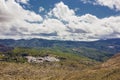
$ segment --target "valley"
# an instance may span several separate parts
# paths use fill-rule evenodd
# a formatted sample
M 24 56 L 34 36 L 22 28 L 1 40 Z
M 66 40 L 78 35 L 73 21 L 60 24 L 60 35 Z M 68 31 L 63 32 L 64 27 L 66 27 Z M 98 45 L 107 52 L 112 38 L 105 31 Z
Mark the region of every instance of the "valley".
M 82 42 L 62 41 L 58 41 L 40 40 L 36 39 L 34 40 L 22 40 L 18 41 L 12 40 L 0 40 L 0 80 L 48 80 L 119 80 L 120 68 L 120 64 L 119 46 L 119 41 L 118 39 L 118 43 L 114 43 L 114 40 L 90 42 Z M 112 52 L 106 51 L 106 47 L 109 51 L 112 47 Z M 114 48 L 113 46 L 109 45 L 114 45 Z M 117 52 L 115 53 L 111 53 L 113 52 Z

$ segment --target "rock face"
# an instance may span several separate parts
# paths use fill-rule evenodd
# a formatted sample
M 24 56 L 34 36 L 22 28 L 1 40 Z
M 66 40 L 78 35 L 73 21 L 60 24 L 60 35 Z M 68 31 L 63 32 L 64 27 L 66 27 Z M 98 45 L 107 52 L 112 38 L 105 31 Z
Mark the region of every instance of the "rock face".
M 41 57 L 37 57 L 29 56 L 24 57 L 27 59 L 29 63 L 36 63 L 49 62 L 59 62 L 60 60 L 54 57 L 49 56 Z

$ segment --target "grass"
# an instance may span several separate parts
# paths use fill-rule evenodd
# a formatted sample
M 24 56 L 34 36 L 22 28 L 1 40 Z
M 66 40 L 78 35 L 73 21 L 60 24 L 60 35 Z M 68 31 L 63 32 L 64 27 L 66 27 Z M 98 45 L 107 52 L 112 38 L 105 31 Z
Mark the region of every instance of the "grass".
M 58 63 L 45 63 L 37 64 L 21 63 L 5 62 L 0 62 L 0 80 L 120 80 L 119 73 L 120 75 L 120 68 L 102 68 L 98 67 L 98 68 L 93 67 L 91 68 L 87 68 L 84 66 L 85 67 L 81 69 L 80 67 L 71 66 L 66 64 L 67 65 L 62 65 Z
M 2 53 L 0 53 L 6 55 L 2 57 L 4 57 L 6 61 L 2 62 L 0 62 L 0 80 L 65 80 L 70 77 L 69 76 L 70 74 L 80 72 L 85 69 L 88 68 L 92 67 L 94 65 L 98 63 L 92 60 L 82 56 L 78 56 L 77 54 L 68 53 L 64 53 L 58 50 L 44 49 L 39 50 L 39 49 L 20 48 L 16 48 L 10 52 Z M 58 58 L 62 57 L 63 58 L 66 60 L 62 60 L 59 62 L 47 62 L 38 64 L 32 63 L 30 64 L 26 62 L 22 56 L 24 54 L 25 54 L 33 56 L 43 56 L 47 54 L 48 55 L 54 56 Z
M 71 73 L 75 73 L 79 71 L 83 71 L 81 69 L 74 66 L 67 65 L 69 66 L 63 65 L 56 63 L 52 64 L 54 63 L 39 64 L 35 64 L 21 63 L 16 63 L 0 62 L 0 80 L 12 80 L 10 79 L 15 80 L 68 80 L 66 79 L 70 77 L 67 75 L 73 74 Z
M 1 56 L 4 54 L 2 53 L 0 53 L 1 57 L 0 58 L 4 58 L 5 57 L 9 59 L 6 61 L 1 61 L 0 64 L 0 80 L 120 80 L 119 74 L 120 74 L 120 64 L 119 60 L 120 58 L 119 54 L 117 58 L 117 56 L 112 58 L 109 60 L 103 63 L 97 62 L 82 56 L 78 56 L 77 54 L 67 53 L 62 52 L 58 50 L 48 49 L 40 49 L 42 50 L 37 49 L 21 48 L 15 48 L 14 50 L 10 52 L 4 53 L 5 56 Z M 66 59 L 59 62 L 46 62 L 37 64 L 33 63 L 27 63 L 22 56 L 24 54 L 26 54 L 34 56 L 42 56 L 48 54 L 57 57 L 61 57 Z M 105 66 L 102 65 L 104 64 Z

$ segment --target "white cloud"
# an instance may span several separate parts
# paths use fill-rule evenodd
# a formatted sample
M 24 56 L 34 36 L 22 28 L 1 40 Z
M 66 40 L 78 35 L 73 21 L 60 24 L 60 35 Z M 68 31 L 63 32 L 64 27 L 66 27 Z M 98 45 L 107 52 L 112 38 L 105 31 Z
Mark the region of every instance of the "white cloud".
M 15 0 L 19 3 L 28 4 L 28 1 L 30 0 Z
M 69 8 L 69 7 L 62 2 L 56 4 L 54 8 L 46 15 L 48 17 L 44 19 L 40 16 L 40 15 L 28 10 L 23 9 L 22 6 L 21 6 L 13 0 L 7 0 L 9 1 L 1 0 L 0 1 L 0 38 L 12 38 L 17 39 L 26 38 L 24 39 L 31 38 L 41 38 L 50 39 L 69 40 L 90 40 L 108 38 L 120 38 L 120 16 L 116 16 L 116 17 L 113 16 L 101 19 L 100 19 L 95 16 L 90 14 L 86 14 L 81 16 L 78 16 L 76 15 L 74 10 Z M 39 22 L 41 23 L 38 23 Z
M 75 8 L 74 10 L 75 12 L 81 9 L 78 8 Z
M 79 0 L 81 1 L 85 4 L 88 3 L 92 3 L 93 4 L 94 3 L 93 0 L 92 1 L 90 0 Z
M 91 0 L 93 1 L 89 0 L 81 0 L 82 2 L 86 4 L 86 3 L 90 3 L 96 5 L 106 6 L 110 8 L 110 9 L 114 9 L 115 10 L 120 11 L 120 0 L 93 0 L 95 1 Z
M 39 7 L 39 12 L 43 12 L 45 9 L 43 7 Z
M 112 9 L 120 10 L 120 0 L 96 0 L 96 3 L 104 6 L 107 6 Z
M 70 9 L 69 8 L 69 7 L 62 2 L 59 3 L 55 5 L 55 9 L 54 7 L 49 13 L 48 12 L 49 16 L 53 16 L 59 19 L 60 20 L 65 20 L 63 21 L 70 20 L 73 15 L 75 14 L 74 10 Z
M 0 12 L 1 10 L 0 15 L 0 31 L 1 31 L 0 35 L 4 35 L 7 36 L 5 35 L 10 36 L 8 35 L 12 36 L 12 34 L 22 36 L 24 34 L 29 34 L 33 32 L 36 27 L 39 28 L 38 24 L 32 23 L 27 22 L 27 21 L 34 22 L 38 22 L 42 21 L 42 17 L 39 15 L 33 12 L 28 10 L 24 10 L 19 4 L 14 1 L 16 0 L 10 0 L 4 1 L 6 0 L 0 0 Z
M 67 39 L 65 38 L 70 39 L 71 39 L 71 38 L 75 40 L 75 39 L 78 40 L 96 39 L 110 38 L 113 37 L 113 38 L 117 36 L 117 38 L 119 34 L 120 36 L 120 33 L 118 32 L 120 32 L 118 24 L 120 24 L 119 20 L 120 18 L 119 16 L 113 17 L 111 17 L 100 19 L 95 16 L 90 14 L 86 14 L 81 16 L 77 16 L 75 13 L 76 12 L 71 9 L 69 9 L 69 7 L 62 2 L 59 3 L 54 6 L 56 7 L 52 9 L 49 14 L 50 16 L 51 18 L 51 16 L 56 18 L 64 23 L 66 24 L 64 25 L 68 28 L 66 29 L 67 35 L 63 35 L 66 36 L 62 38 Z

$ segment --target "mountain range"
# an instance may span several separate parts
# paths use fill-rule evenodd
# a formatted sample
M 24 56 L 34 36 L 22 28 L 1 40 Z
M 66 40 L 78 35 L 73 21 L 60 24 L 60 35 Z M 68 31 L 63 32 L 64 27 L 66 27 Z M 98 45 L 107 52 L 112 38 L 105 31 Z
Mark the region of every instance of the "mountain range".
M 72 41 L 67 41 L 51 40 L 39 39 L 35 38 L 37 39 L 31 39 L 27 40 L 23 39 L 19 40 L 7 39 L 1 39 L 0 42 L 0 80 L 17 80 L 15 79 L 24 80 L 119 80 L 120 69 L 120 65 L 119 61 L 120 57 L 119 51 L 120 53 L 120 39 L 111 39 L 94 41 L 90 42 Z M 40 58 L 44 59 L 43 58 L 43 57 L 47 58 L 47 59 L 51 57 L 55 59 L 56 59 L 60 60 L 56 62 L 50 62 L 45 60 L 44 62 L 36 63 L 33 62 L 37 62 L 33 59 L 37 57 L 39 62 Z M 27 60 L 26 57 L 31 57 L 34 61 L 32 62 Z
M 7 49 L 9 49 L 9 47 L 15 48 L 18 47 L 31 48 L 44 49 L 48 48 L 46 49 L 51 49 L 55 51 L 61 51 L 65 53 L 71 53 L 78 54 L 78 55 L 87 57 L 93 59 L 100 61 L 106 60 L 108 58 L 119 52 L 120 52 L 120 40 L 119 38 L 113 39 L 101 40 L 89 42 L 79 41 L 67 41 L 51 40 L 40 39 L 34 38 L 36 39 L 31 39 L 27 40 L 23 39 L 18 40 L 8 39 L 1 39 L 0 42 L 1 45 L 7 46 L 6 50 Z

